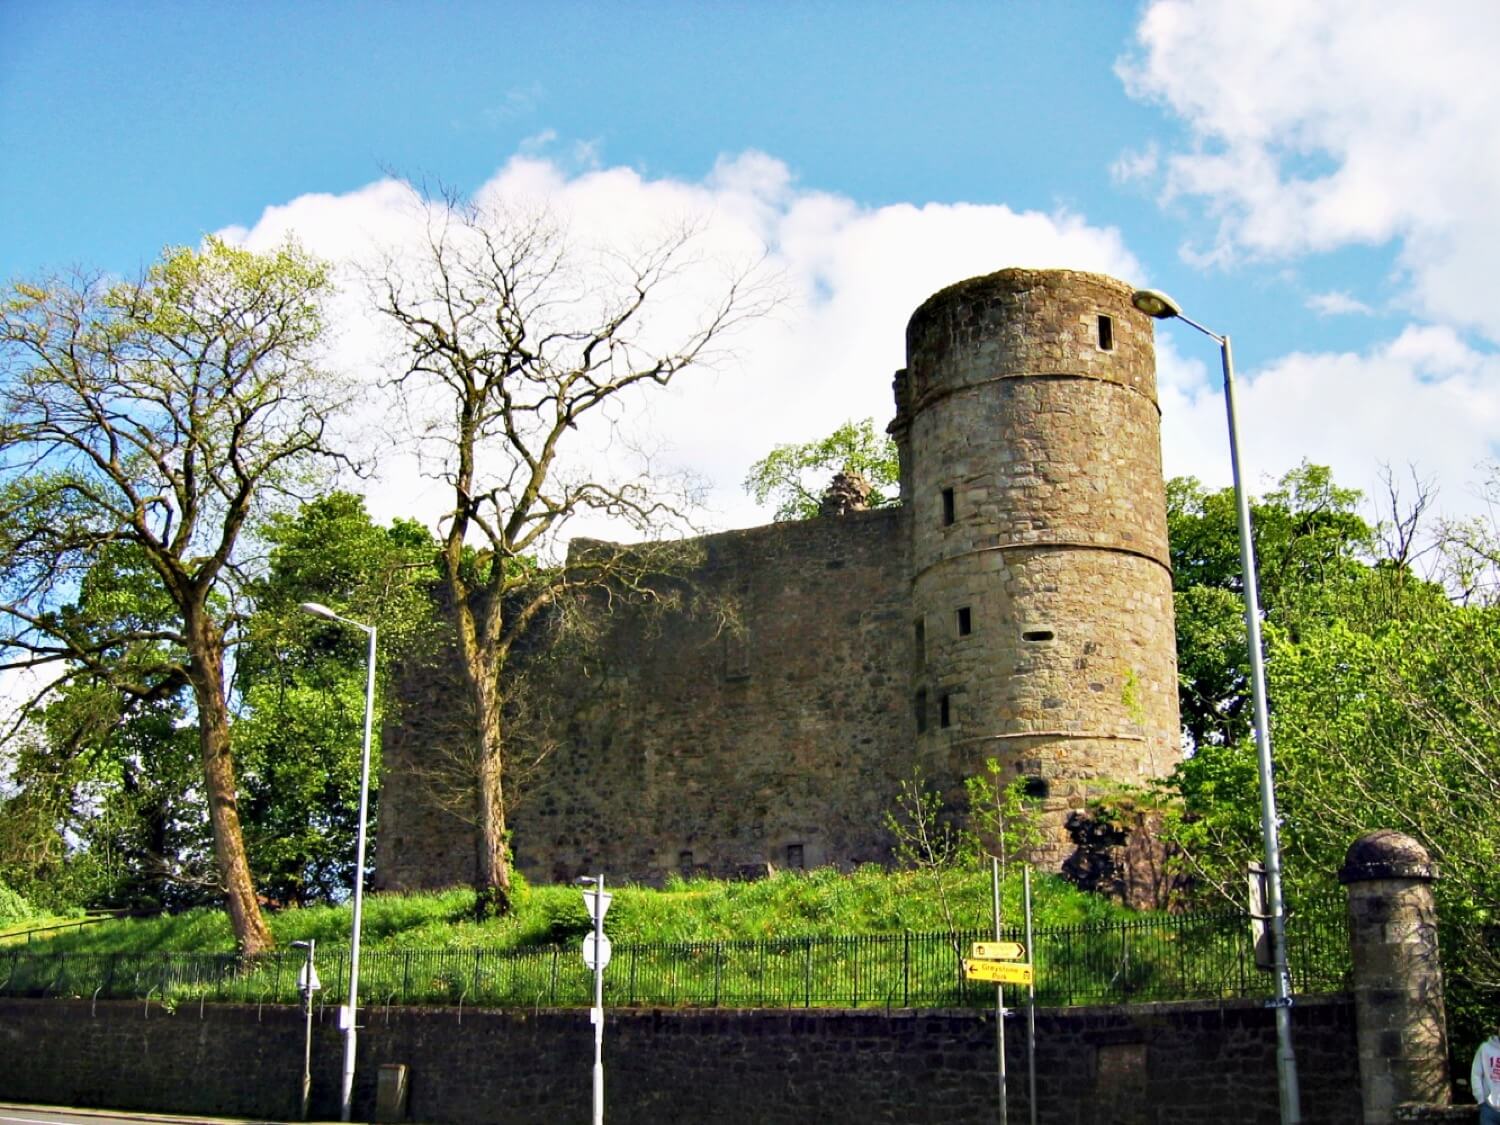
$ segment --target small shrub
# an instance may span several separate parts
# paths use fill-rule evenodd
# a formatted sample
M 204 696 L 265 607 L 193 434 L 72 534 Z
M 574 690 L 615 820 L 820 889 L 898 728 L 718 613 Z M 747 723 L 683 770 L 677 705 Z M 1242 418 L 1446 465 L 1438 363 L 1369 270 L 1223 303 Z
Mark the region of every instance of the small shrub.
M 6 926 L 35 917 L 35 912 L 27 900 L 0 881 L 0 926 Z

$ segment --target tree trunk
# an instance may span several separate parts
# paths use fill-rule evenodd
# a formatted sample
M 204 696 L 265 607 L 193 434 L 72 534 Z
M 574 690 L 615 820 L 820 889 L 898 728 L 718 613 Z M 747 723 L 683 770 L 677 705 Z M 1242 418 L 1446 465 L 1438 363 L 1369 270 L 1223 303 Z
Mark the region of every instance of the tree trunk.
M 217 866 L 236 940 L 242 955 L 251 956 L 273 948 L 274 940 L 262 915 L 248 863 L 237 808 L 236 783 L 230 742 L 228 710 L 224 692 L 223 640 L 215 624 L 201 611 L 189 610 L 185 615 L 190 656 L 190 677 L 197 707 L 200 747 Z
M 474 700 L 478 749 L 475 773 L 476 918 L 482 919 L 504 915 L 511 907 L 511 888 L 503 788 L 503 736 L 502 701 L 495 676 L 482 658 L 472 662 L 467 669 Z

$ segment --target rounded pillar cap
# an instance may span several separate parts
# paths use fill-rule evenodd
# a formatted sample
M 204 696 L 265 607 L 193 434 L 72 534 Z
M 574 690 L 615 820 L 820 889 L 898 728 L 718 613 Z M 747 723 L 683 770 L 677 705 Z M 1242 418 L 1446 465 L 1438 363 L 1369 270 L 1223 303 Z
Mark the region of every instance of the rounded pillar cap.
M 1338 880 L 1343 884 L 1385 879 L 1403 879 L 1419 881 L 1434 881 L 1438 876 L 1438 870 L 1426 849 L 1416 839 L 1396 831 L 1383 828 L 1360 837 L 1348 849 L 1344 864 L 1338 873 Z

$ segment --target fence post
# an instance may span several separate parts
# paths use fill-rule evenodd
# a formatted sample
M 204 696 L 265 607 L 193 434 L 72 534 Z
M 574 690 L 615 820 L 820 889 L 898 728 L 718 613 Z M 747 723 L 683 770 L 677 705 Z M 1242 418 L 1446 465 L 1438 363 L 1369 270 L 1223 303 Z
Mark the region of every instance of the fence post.
M 852 1006 L 857 1008 L 859 1003 L 860 968 L 859 958 L 862 940 L 859 936 L 852 938 L 853 950 L 853 989 Z
M 552 949 L 551 968 L 550 993 L 549 1005 L 555 1007 L 557 1002 L 557 996 L 559 948 L 554 945 Z
M 722 965 L 722 943 L 714 943 L 714 977 L 712 1007 L 718 1007 L 720 1003 Z
M 812 995 L 812 957 L 813 939 L 810 937 L 806 939 L 804 965 L 804 991 L 805 1007 L 810 1008 Z
M 910 1007 L 910 965 L 911 943 L 911 932 L 907 929 L 903 934 L 903 946 L 902 1005 L 903 1009 Z

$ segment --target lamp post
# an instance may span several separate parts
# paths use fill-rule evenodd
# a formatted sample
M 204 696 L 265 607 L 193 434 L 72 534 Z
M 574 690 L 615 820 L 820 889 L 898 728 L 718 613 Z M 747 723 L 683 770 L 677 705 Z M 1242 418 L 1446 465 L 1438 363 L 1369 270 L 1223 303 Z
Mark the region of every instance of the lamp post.
M 1292 1003 L 1281 880 L 1281 860 L 1264 673 L 1256 567 L 1249 502 L 1242 482 L 1230 337 L 1216 333 L 1184 315 L 1180 306 L 1170 297 L 1157 290 L 1139 290 L 1132 295 L 1133 307 L 1156 319 L 1178 319 L 1220 344 L 1233 485 L 1236 499 L 1259 784 L 1267 902 L 1272 941 L 1277 1039 L 1277 1067 L 1282 1125 L 1295 1125 L 1301 1121 L 1298 1080 L 1291 1034 L 1290 1009 Z
M 340 1014 L 345 1046 L 341 1092 L 341 1122 L 351 1122 L 353 1085 L 356 1051 L 356 1022 L 360 960 L 363 884 L 366 851 L 370 760 L 375 680 L 377 628 L 341 616 L 322 604 L 306 602 L 299 607 L 311 615 L 338 622 L 365 632 L 368 637 L 367 678 L 355 871 L 353 883 L 353 907 L 348 1004 Z

